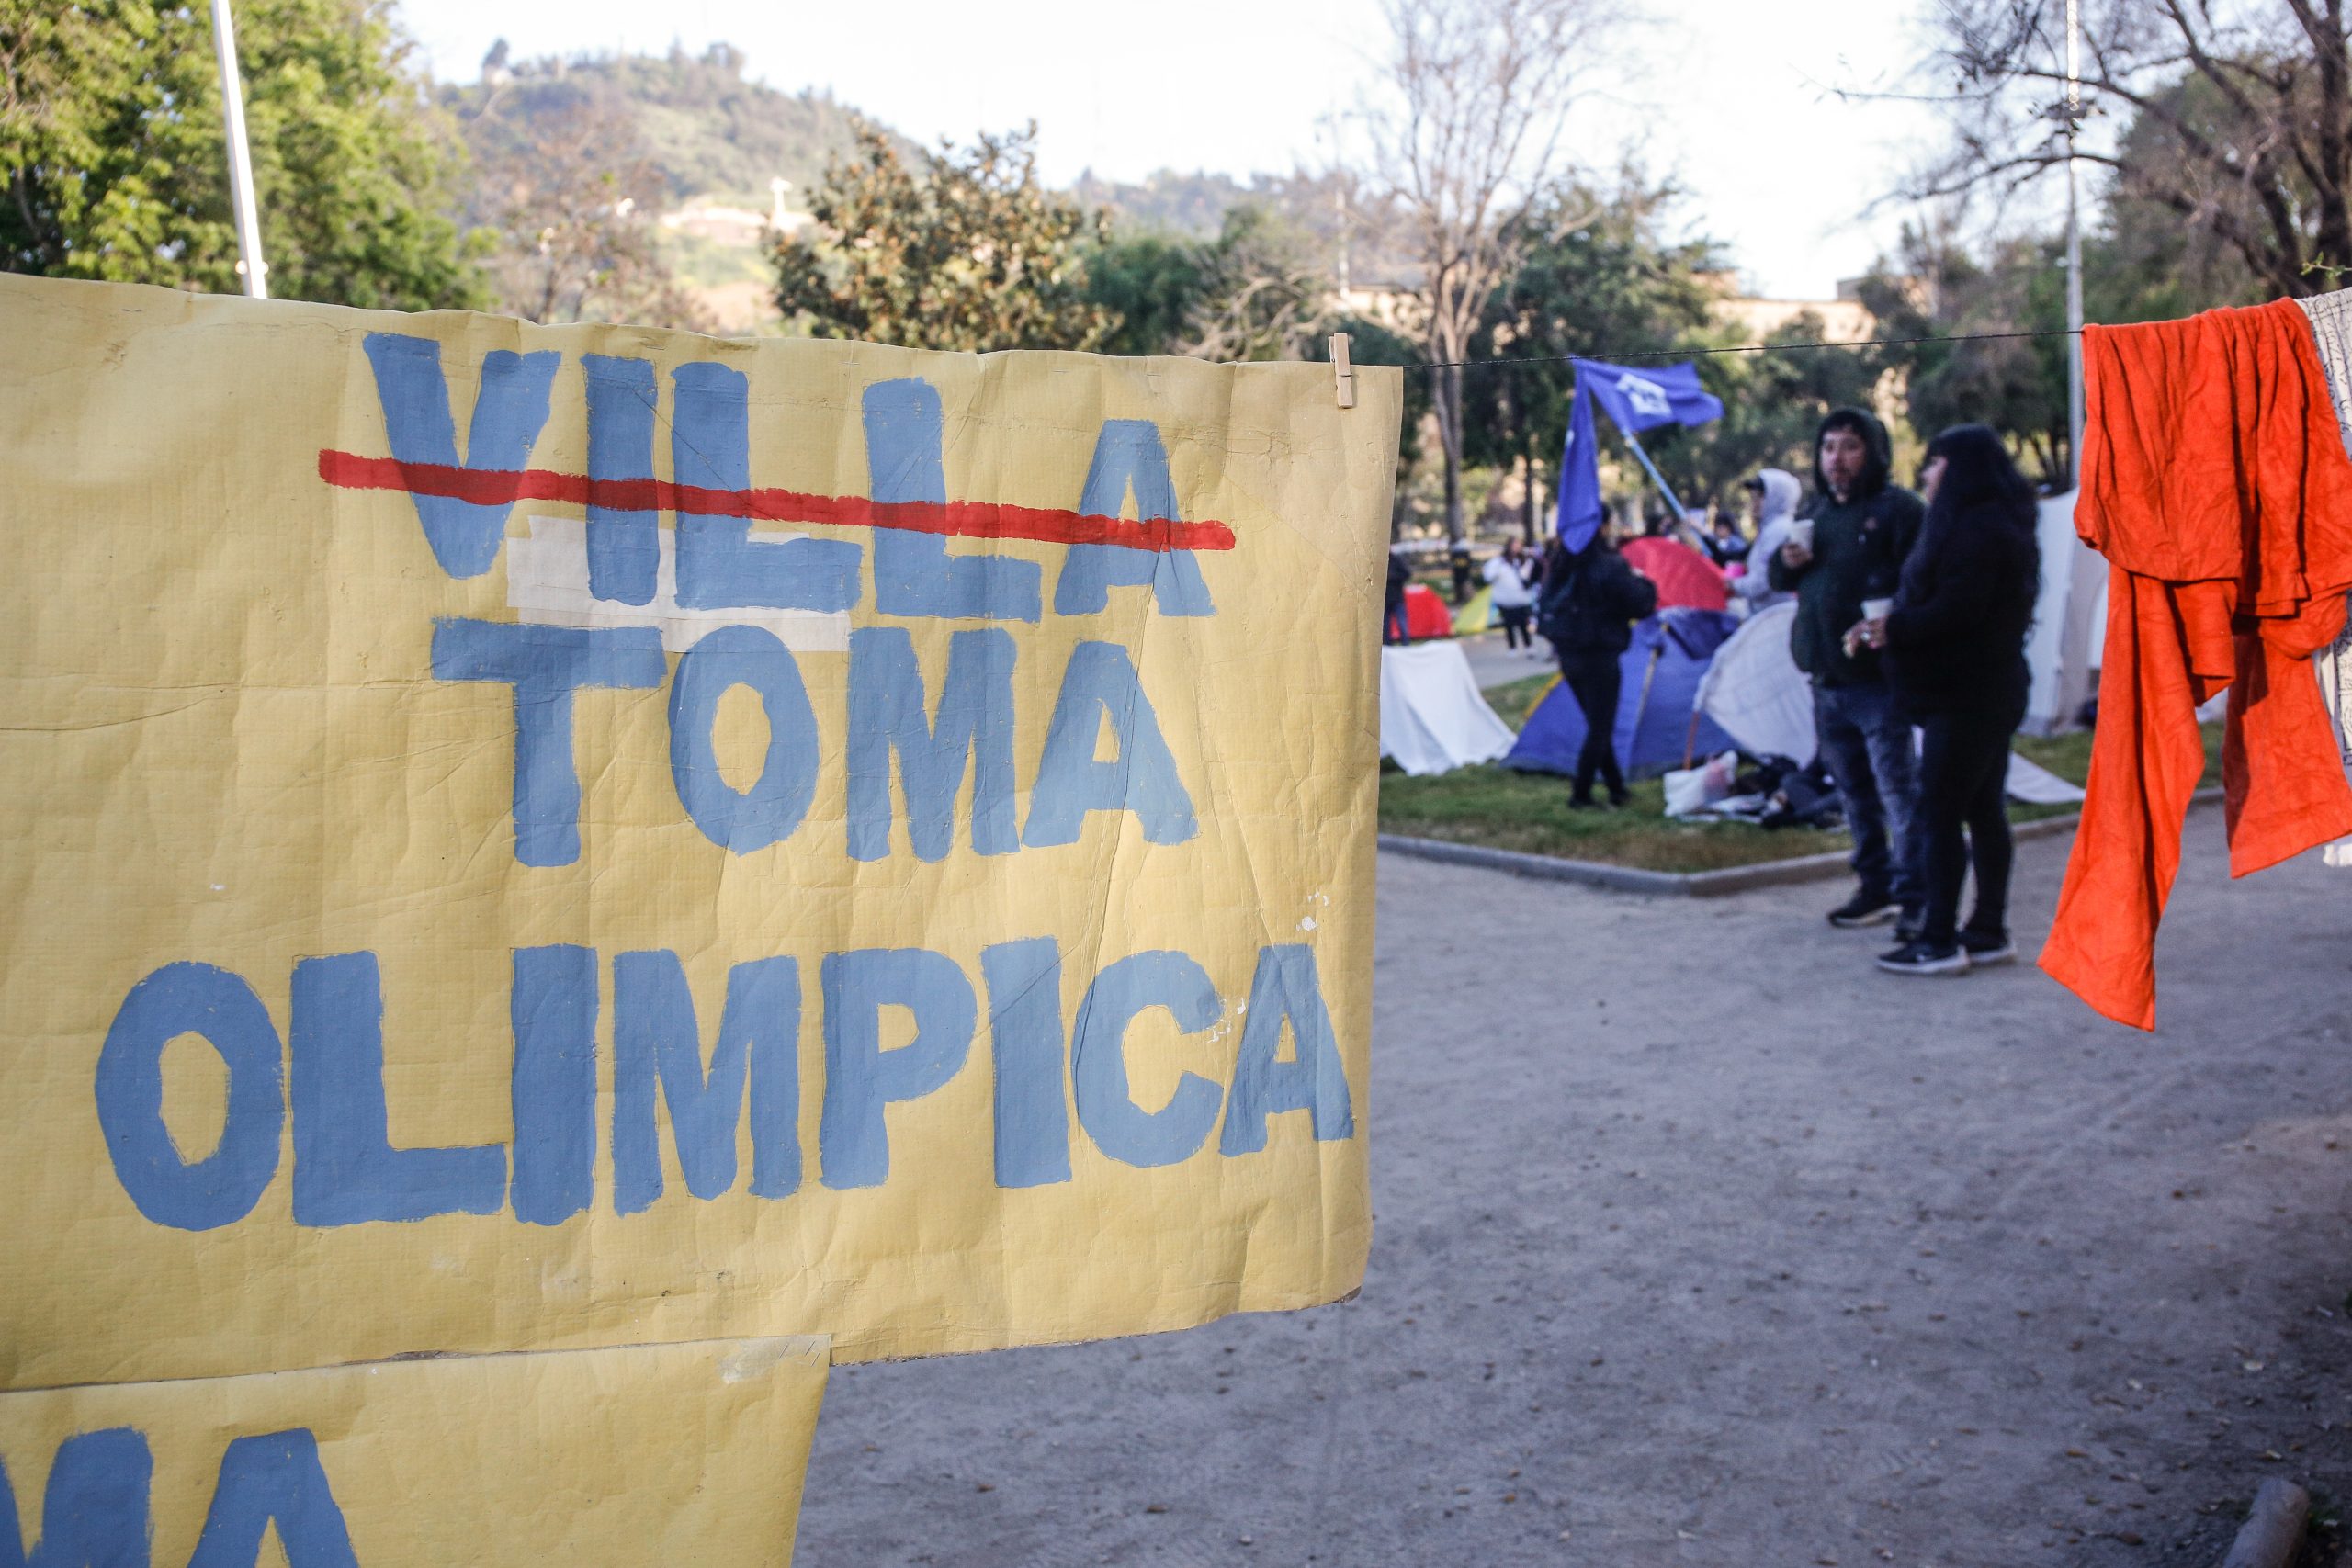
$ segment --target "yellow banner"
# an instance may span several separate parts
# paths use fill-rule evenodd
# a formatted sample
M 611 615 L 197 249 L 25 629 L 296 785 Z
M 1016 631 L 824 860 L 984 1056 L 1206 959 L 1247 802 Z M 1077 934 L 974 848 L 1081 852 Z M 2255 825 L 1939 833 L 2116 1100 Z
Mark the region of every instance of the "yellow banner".
M 1357 408 L 1340 410 L 1328 367 L 948 354 L 334 309 L 0 276 L 0 477 L 16 558 L 0 626 L 0 774 L 12 805 L 0 917 L 0 1146 L 9 1201 L 0 1207 L 0 1387 L 220 1374 L 387 1357 L 810 1333 L 851 1360 L 1132 1333 L 1335 1299 L 1358 1284 L 1369 1238 L 1365 1144 L 1374 825 L 1376 636 L 1400 395 L 1396 371 L 1359 370 Z
M 0 1562 L 242 1568 L 270 1561 L 300 1568 L 427 1568 L 541 1563 L 773 1568 L 790 1560 L 804 1474 L 828 1369 L 822 1339 L 782 1338 L 369 1364 L 326 1370 L 0 1394 Z

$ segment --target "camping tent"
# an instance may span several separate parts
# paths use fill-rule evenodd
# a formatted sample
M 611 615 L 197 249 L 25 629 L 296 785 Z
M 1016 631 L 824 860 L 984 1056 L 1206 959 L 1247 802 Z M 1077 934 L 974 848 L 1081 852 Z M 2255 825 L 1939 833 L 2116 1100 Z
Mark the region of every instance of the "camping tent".
M 1385 647 L 1381 649 L 1380 733 L 1382 755 L 1395 759 L 1408 773 L 1418 775 L 1443 773 L 1466 764 L 1494 761 L 1512 748 L 1513 734 L 1484 700 L 1460 644 L 1434 642 L 1412 647 Z
M 1790 654 L 1789 632 L 1797 609 L 1793 602 L 1785 602 L 1751 616 L 1717 651 L 1696 693 L 1695 705 L 1749 756 L 1781 756 L 1804 764 L 1811 761 L 1817 749 L 1811 687 Z M 2012 751 L 2006 778 L 2006 793 L 2015 800 L 2050 804 L 2083 800 L 2084 791 Z
M 1433 590 L 1420 583 L 1409 583 L 1404 591 L 1408 635 L 1416 642 L 1430 638 L 1443 638 L 1453 635 L 1453 617 L 1442 598 Z
M 1668 609 L 1641 622 L 1621 662 L 1623 682 L 1615 732 L 1616 755 L 1628 775 L 1652 774 L 1684 766 L 1685 756 L 1730 750 L 1736 742 L 1712 721 L 1699 715 L 1694 729 L 1694 699 L 1707 665 L 1738 623 L 1724 613 L 1693 609 Z M 1504 765 L 1522 771 L 1573 774 L 1586 732 L 1582 715 L 1565 683 L 1555 682 L 1527 720 Z
M 1453 613 L 1451 624 L 1452 634 L 1456 637 L 1474 636 L 1490 631 L 1498 623 L 1494 614 L 1491 587 L 1481 587 L 1469 600 Z
M 1657 585 L 1659 609 L 1684 607 L 1720 612 L 1727 608 L 1728 592 L 1724 575 L 1702 553 L 1675 539 L 1655 536 L 1630 540 L 1621 547 L 1624 559 Z
M 1753 615 L 1722 645 L 1697 688 L 1694 703 L 1749 756 L 1780 756 L 1802 764 L 1811 762 L 1816 750 L 1811 687 L 1791 656 L 1791 630 L 1797 606 L 1791 599 Z

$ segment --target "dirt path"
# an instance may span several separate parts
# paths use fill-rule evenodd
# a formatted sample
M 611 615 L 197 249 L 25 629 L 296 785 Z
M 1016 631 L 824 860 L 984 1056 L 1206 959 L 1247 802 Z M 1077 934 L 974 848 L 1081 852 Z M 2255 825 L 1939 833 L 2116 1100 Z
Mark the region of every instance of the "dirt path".
M 2199 810 L 2161 956 L 2163 1032 L 2151 1039 L 2105 1023 L 2028 967 L 1934 982 L 1882 977 L 1863 962 L 1880 938 L 1824 926 L 1832 884 L 1715 901 L 1647 900 L 1384 856 L 1372 1121 L 1378 1220 L 1370 1279 L 1353 1303 L 1148 1339 L 837 1371 L 827 1401 L 800 1529 L 808 1567 L 1130 1563 L 1763 1565 L 2212 1563 L 2266 1473 L 2352 1497 L 2352 875 L 2304 862 L 2230 885 L 2215 813 Z M 2067 847 L 2052 839 L 2020 846 L 2021 938 L 2039 942 Z

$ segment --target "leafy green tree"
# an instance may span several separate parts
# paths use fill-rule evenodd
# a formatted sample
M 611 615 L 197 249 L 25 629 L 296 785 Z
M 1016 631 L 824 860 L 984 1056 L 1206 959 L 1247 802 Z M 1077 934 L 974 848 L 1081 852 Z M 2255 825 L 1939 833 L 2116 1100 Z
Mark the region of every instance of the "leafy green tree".
M 1724 417 L 1697 427 L 1663 429 L 1644 439 L 1646 449 L 1675 482 L 1686 505 L 1730 505 L 1740 482 L 1767 466 L 1786 469 L 1810 484 L 1815 434 L 1821 418 L 1838 406 L 1873 407 L 1883 367 L 1872 354 L 1846 348 L 1830 347 L 1792 352 L 1702 354 L 1696 361 L 1702 383 L 1724 402 Z M 1819 344 L 1826 340 L 1821 318 L 1807 311 L 1770 334 L 1775 345 Z M 1737 347 L 1736 333 L 1719 328 L 1677 347 Z
M 0 267 L 51 276 L 153 283 L 219 293 L 241 288 L 215 55 L 206 8 L 143 0 L 0 0 L 0 162 L 9 187 L 0 202 Z M 485 293 L 454 221 L 463 159 L 445 119 L 429 107 L 386 0 L 248 0 L 237 8 L 237 31 L 267 278 L 273 295 L 368 307 L 421 309 L 478 305 Z
M 1087 258 L 1087 298 L 1117 318 L 1118 324 L 1099 345 L 1103 353 L 1137 356 L 1185 354 L 1193 318 L 1211 285 L 1202 243 L 1161 231 L 1110 237 Z
M 811 205 L 814 222 L 776 247 L 777 303 L 788 321 L 820 337 L 853 337 L 913 347 L 981 352 L 1035 348 L 1096 350 L 1118 329 L 1117 313 L 1087 295 L 1086 257 L 1107 238 L 1105 218 L 1040 186 L 1035 170 L 1035 127 L 1001 138 L 983 133 L 968 150 L 945 142 L 925 168 L 910 164 L 885 131 L 861 123 L 855 156 L 833 163 Z
M 1544 474 L 1561 448 L 1572 400 L 1575 378 L 1567 356 L 1623 356 L 1672 349 L 1704 337 L 1712 325 L 1713 292 L 1706 276 L 1718 264 L 1712 242 L 1669 240 L 1666 221 L 1679 192 L 1670 182 L 1653 185 L 1628 169 L 1611 191 L 1575 182 L 1555 188 L 1530 213 L 1518 266 L 1490 298 L 1470 357 L 1511 362 L 1472 367 L 1464 372 L 1464 456 L 1473 463 L 1505 467 L 1521 463 L 1530 476 Z M 1527 486 L 1522 523 L 1531 541 L 1541 535 L 1535 485 Z
M 1307 239 L 1259 203 L 1246 203 L 1228 209 L 1215 239 L 1192 242 L 1158 233 L 1110 240 L 1088 260 L 1088 297 L 1117 312 L 1121 325 L 1102 344 L 1107 352 L 1136 355 L 1182 355 L 1225 362 L 1302 358 L 1315 340 L 1326 333 L 1327 285 L 1321 270 L 1309 257 Z

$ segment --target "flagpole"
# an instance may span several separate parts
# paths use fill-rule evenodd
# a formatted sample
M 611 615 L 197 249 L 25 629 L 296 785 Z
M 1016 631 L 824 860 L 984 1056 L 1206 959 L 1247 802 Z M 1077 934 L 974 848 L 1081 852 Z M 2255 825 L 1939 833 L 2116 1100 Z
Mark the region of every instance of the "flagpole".
M 1673 524 L 1688 531 L 1690 527 L 1683 506 L 1632 432 L 1620 428 L 1621 435 L 1669 506 Z
M 268 299 L 266 263 L 263 256 L 230 0 L 211 0 L 211 14 L 220 78 L 232 207 L 236 224 L 245 294 L 254 299 Z

